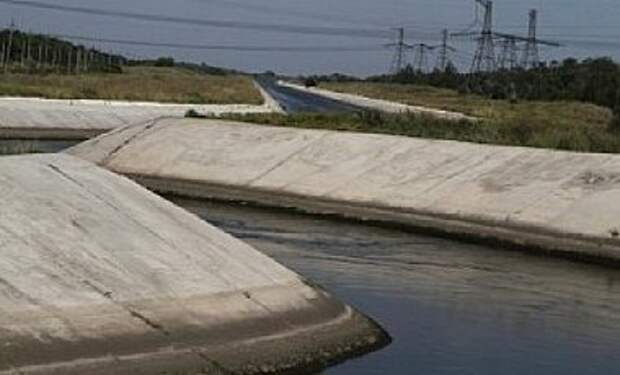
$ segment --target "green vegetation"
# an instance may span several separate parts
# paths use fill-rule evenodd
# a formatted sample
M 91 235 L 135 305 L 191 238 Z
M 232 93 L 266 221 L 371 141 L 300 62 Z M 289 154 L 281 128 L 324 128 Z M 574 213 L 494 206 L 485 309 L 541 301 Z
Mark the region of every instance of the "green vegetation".
M 166 67 L 135 66 L 123 68 L 123 74 L 92 73 L 79 75 L 52 74 L 38 75 L 19 73 L 0 74 L 0 95 L 13 96 L 29 96 L 58 99 L 99 99 L 202 104 L 231 104 L 235 103 L 252 104 L 261 104 L 263 100 L 260 94 L 253 85 L 252 77 L 236 75 L 208 75 L 182 68 Z
M 435 139 L 451 140 L 500 145 L 521 146 L 588 152 L 620 153 L 620 132 L 612 131 L 603 123 L 596 125 L 575 122 L 559 126 L 550 123 L 534 125 L 527 121 L 513 120 L 504 122 L 487 120 L 479 121 L 450 121 L 427 116 L 411 114 L 393 115 L 376 112 L 362 112 L 354 114 L 301 114 L 289 116 L 274 114 L 234 115 L 225 117 L 231 120 L 250 122 L 260 124 L 299 128 L 308 128 L 394 135 Z
M 611 110 L 591 104 L 572 101 L 520 101 L 516 102 L 508 100 L 489 99 L 479 95 L 458 93 L 456 90 L 409 84 L 366 82 L 333 83 L 322 83 L 320 87 L 335 91 L 357 94 L 369 97 L 383 99 L 413 105 L 464 113 L 468 115 L 498 123 L 507 124 L 518 122 L 527 124 L 532 127 L 555 128 L 567 128 L 579 126 L 605 127 L 611 119 Z
M 523 146 L 589 152 L 620 153 L 620 66 L 609 59 L 586 59 L 581 62 L 571 59 L 527 70 L 519 69 L 480 74 L 463 74 L 450 67 L 443 72 L 438 71 L 428 74 L 417 72 L 410 67 L 393 76 L 372 77 L 366 80 L 349 80 L 336 76 L 326 77 L 319 85 L 326 89 L 419 106 L 463 113 L 481 119 L 476 122 L 453 122 L 412 115 L 359 115 L 347 118 L 323 118 L 305 115 L 290 119 L 271 119 L 284 125 L 329 128 L 342 130 L 371 132 L 504 145 Z
M 466 74 L 460 73 L 450 64 L 445 71 L 437 71 L 427 74 L 419 72 L 408 66 L 396 75 L 372 77 L 367 81 L 422 85 L 452 89 L 464 93 L 471 93 L 494 99 L 508 99 L 546 101 L 576 101 L 590 103 L 611 109 L 620 103 L 620 66 L 609 58 L 591 58 L 580 61 L 573 58 L 568 58 L 561 62 L 556 61 L 540 64 L 537 68 L 527 69 L 520 68 L 509 70 L 505 69 L 490 73 Z

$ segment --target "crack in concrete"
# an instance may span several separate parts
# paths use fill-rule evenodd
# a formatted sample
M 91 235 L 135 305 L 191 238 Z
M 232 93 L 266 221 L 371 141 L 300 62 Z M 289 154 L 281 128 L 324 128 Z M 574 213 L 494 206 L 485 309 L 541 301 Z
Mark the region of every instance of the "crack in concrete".
M 143 314 L 127 305 L 119 301 L 115 300 L 112 291 L 105 291 L 98 287 L 88 280 L 83 280 L 82 283 L 115 305 L 121 308 L 127 312 L 131 317 L 137 319 L 150 328 L 166 336 L 171 336 L 170 332 L 161 324 Z
M 142 136 L 148 131 L 155 127 L 162 119 L 166 118 L 166 116 L 160 116 L 150 121 L 139 131 L 123 141 L 106 155 L 105 157 L 101 159 L 100 165 L 106 165 L 111 162 L 114 157 L 124 148 L 137 139 Z M 131 125 L 123 129 L 131 129 Z
M 245 184 L 248 186 L 250 186 L 256 182 L 264 178 L 285 164 L 292 159 L 310 148 L 317 143 L 321 141 L 325 138 L 331 134 L 329 133 L 325 133 L 318 138 L 305 145 L 301 148 L 295 151 L 279 162 L 267 170 L 256 177 L 253 178 Z
M 123 215 L 140 227 L 172 248 L 174 246 L 165 238 L 161 236 L 155 231 L 136 220 L 131 216 L 126 214 L 125 212 L 111 203 L 90 190 L 86 186 L 63 170 L 56 166 L 50 163 L 48 167 L 66 179 L 75 184 L 81 188 L 86 192 L 107 206 L 111 208 L 118 213 Z

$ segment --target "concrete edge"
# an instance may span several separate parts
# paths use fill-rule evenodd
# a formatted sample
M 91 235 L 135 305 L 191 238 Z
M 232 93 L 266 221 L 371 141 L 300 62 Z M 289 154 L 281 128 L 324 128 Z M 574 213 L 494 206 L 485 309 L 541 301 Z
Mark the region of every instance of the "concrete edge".
M 264 100 L 263 106 L 270 110 L 274 113 L 282 114 L 286 114 L 286 112 L 276 99 L 270 95 L 255 79 L 253 83 L 262 96 Z
M 271 314 L 266 318 L 249 318 L 231 325 L 219 325 L 210 330 L 203 330 L 194 326 L 180 326 L 164 334 L 154 331 L 147 335 L 118 337 L 108 337 L 103 340 L 72 342 L 46 343 L 26 352 L 19 347 L 0 353 L 0 357 L 11 359 L 13 355 L 21 358 L 22 364 L 11 368 L 0 369 L 0 375 L 29 374 L 106 375 L 133 375 L 137 373 L 158 373 L 193 374 L 197 373 L 238 374 L 313 374 L 337 363 L 381 349 L 391 342 L 391 338 L 378 324 L 349 307 L 340 303 L 317 287 L 308 285 L 321 296 L 311 307 L 277 314 Z M 47 357 L 53 358 L 65 355 L 66 360 L 47 362 Z M 23 365 L 25 357 L 36 359 L 32 365 Z M 274 330 L 273 326 L 290 326 L 294 328 Z M 21 347 L 28 347 L 30 343 L 22 343 Z M 231 298 L 247 298 L 243 296 L 231 296 Z
M 260 105 L 246 104 L 228 104 L 222 105 L 170 103 L 113 101 L 84 99 L 74 100 L 51 99 L 31 97 L 0 97 L 0 101 L 14 102 L 18 101 L 64 105 L 95 105 L 109 110 L 115 107 L 119 108 L 146 107 L 173 110 L 195 110 L 202 114 L 218 116 L 233 113 L 273 113 L 286 114 L 284 110 L 276 100 L 254 81 L 253 84 L 262 97 L 264 102 Z M 9 126 L 0 126 L 0 139 L 7 140 L 87 140 L 98 136 L 115 129 L 133 125 L 138 125 L 147 121 L 139 121 L 131 124 L 121 124 L 117 127 L 95 128 L 78 128 L 64 127 L 60 124 L 55 126 L 46 128 L 38 127 L 25 127 L 18 124 L 13 124 Z M 171 115 L 153 115 L 153 119 L 157 118 L 174 117 Z M 178 112 L 178 118 L 183 117 L 184 113 Z M 115 115 L 110 111 L 111 116 Z
M 620 247 L 617 240 L 592 237 L 554 231 L 532 226 L 521 226 L 504 222 L 487 221 L 471 217 L 456 216 L 357 202 L 346 202 L 316 197 L 311 197 L 270 190 L 217 184 L 171 178 L 124 174 L 143 186 L 160 194 L 169 194 L 192 198 L 247 202 L 263 206 L 301 210 L 305 213 L 326 215 L 401 228 L 443 237 L 490 245 L 498 245 L 504 248 L 598 264 L 620 266 Z
M 479 119 L 460 113 L 418 106 L 414 106 L 401 103 L 378 99 L 357 95 L 332 91 L 315 87 L 309 88 L 299 85 L 278 80 L 277 84 L 283 86 L 321 96 L 326 98 L 343 102 L 357 106 L 388 113 L 410 113 L 427 115 L 454 121 L 466 120 L 471 121 L 476 121 Z
M 251 109 L 259 109 L 263 108 L 277 110 L 280 106 L 268 94 L 263 92 L 254 80 L 253 84 L 264 100 L 264 104 L 237 103 L 223 104 L 201 104 L 140 101 L 109 100 L 103 99 L 54 99 L 39 97 L 22 97 L 0 96 L 0 102 L 27 102 L 53 104 L 60 104 L 74 106 L 86 105 L 93 106 L 98 106 L 108 108 L 118 107 L 120 108 L 135 107 L 148 108 L 171 109 L 191 109 L 196 108 L 208 111 L 212 111 L 216 109 L 224 108 L 232 110 L 238 110 L 246 108 Z

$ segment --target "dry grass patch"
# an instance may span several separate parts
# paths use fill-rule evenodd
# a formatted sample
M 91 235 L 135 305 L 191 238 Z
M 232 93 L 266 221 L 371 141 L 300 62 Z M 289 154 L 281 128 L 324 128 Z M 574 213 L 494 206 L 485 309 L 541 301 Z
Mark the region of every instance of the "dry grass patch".
M 210 75 L 179 68 L 155 67 L 127 67 L 122 74 L 113 74 L 97 73 L 78 75 L 68 75 L 50 74 L 46 75 L 16 74 L 0 75 L 0 95 L 38 97 L 53 99 L 97 99 L 202 104 L 263 104 L 263 98 L 254 86 L 252 77 L 237 75 Z

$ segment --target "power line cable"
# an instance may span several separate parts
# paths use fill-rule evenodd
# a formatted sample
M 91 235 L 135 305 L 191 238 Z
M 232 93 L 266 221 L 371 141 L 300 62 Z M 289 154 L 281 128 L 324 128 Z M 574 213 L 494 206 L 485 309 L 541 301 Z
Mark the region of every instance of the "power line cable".
M 76 35 L 58 34 L 53 34 L 54 37 L 67 39 L 77 41 L 107 43 L 111 44 L 128 45 L 151 47 L 173 48 L 182 49 L 205 50 L 240 51 L 243 52 L 336 52 L 375 51 L 384 50 L 384 45 L 336 46 L 269 46 L 237 45 L 212 45 L 190 44 L 155 42 L 132 40 L 118 39 L 96 38 Z
M 188 18 L 149 14 L 143 14 L 121 11 L 43 3 L 35 1 L 25 0 L 0 0 L 0 3 L 39 9 L 83 14 L 108 17 L 121 18 L 143 21 L 169 23 L 207 27 L 242 29 L 254 30 L 270 32 L 304 34 L 317 35 L 342 36 L 386 39 L 390 37 L 392 33 L 388 30 L 332 27 L 306 26 L 279 24 L 268 24 L 238 21 Z

